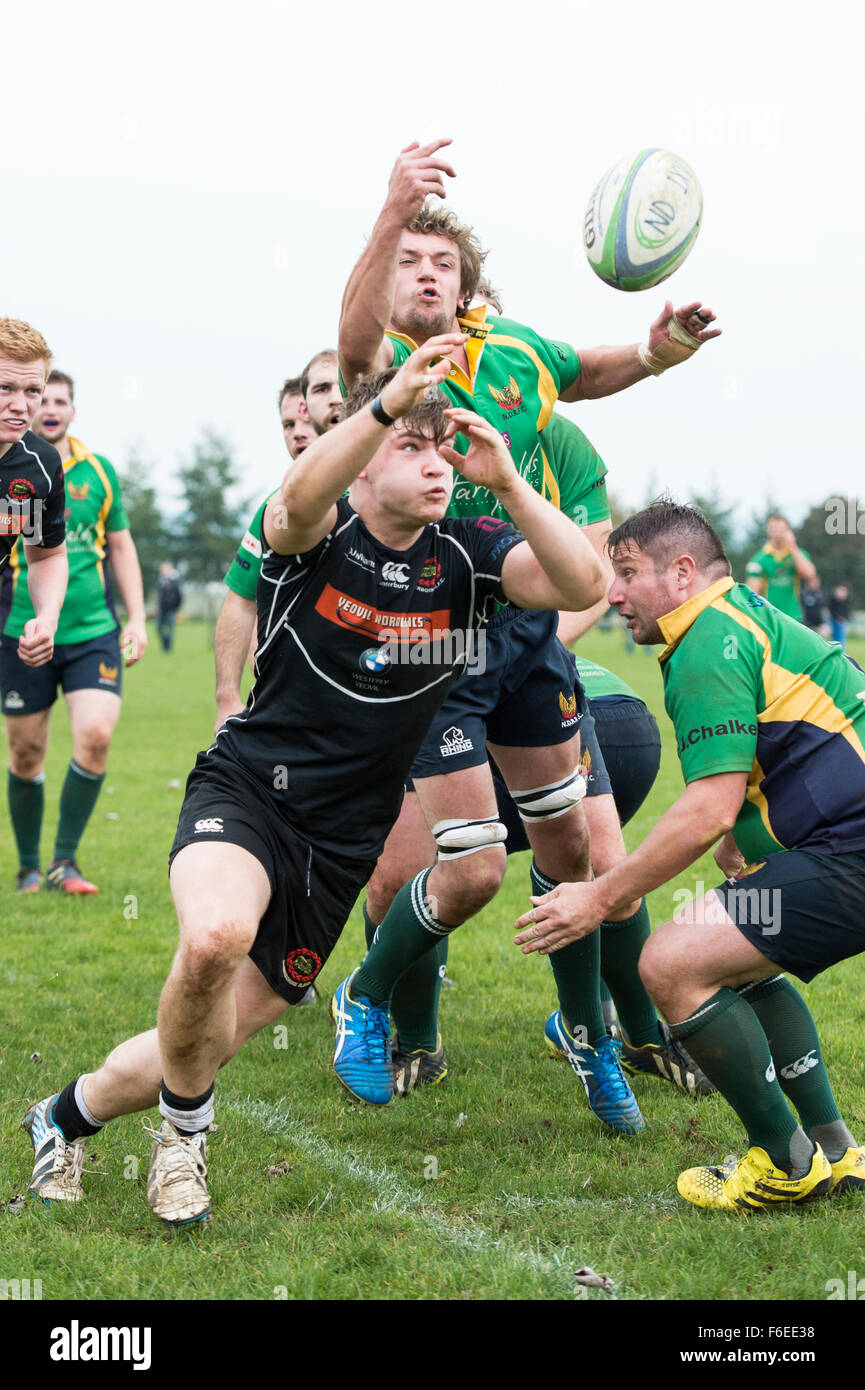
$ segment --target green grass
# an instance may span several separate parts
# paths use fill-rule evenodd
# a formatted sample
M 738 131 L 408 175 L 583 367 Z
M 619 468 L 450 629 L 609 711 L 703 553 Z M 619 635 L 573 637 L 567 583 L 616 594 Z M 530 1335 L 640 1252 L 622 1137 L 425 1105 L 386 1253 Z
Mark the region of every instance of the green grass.
M 216 1133 L 210 1147 L 215 1218 L 208 1228 L 170 1236 L 151 1218 L 144 1198 L 149 1141 L 137 1116 L 116 1121 L 93 1143 L 86 1200 L 78 1206 L 27 1204 L 19 1216 L 4 1207 L 29 1181 L 30 1145 L 17 1128 L 26 1104 L 98 1064 L 113 1044 L 151 1025 L 177 936 L 165 869 L 187 770 L 212 733 L 212 651 L 205 626 L 180 626 L 177 650 L 167 658 L 152 644 L 144 663 L 127 676 L 126 698 L 103 793 L 82 849 L 82 867 L 102 888 L 97 899 L 69 901 L 41 895 L 7 898 L 0 994 L 3 1013 L 0 1130 L 0 1277 L 41 1279 L 44 1299 L 392 1298 L 397 1299 L 574 1299 L 573 1271 L 585 1263 L 614 1279 L 619 1299 L 825 1299 L 825 1283 L 861 1263 L 861 1209 L 855 1196 L 750 1219 L 700 1213 L 678 1200 L 674 1179 L 681 1168 L 742 1150 L 740 1126 L 720 1097 L 692 1101 L 649 1077 L 634 1083 L 649 1129 L 635 1140 L 612 1137 L 592 1117 L 568 1067 L 546 1060 L 541 1028 L 555 998 L 548 963 L 512 947 L 512 922 L 528 901 L 528 856 L 513 856 L 501 895 L 454 939 L 449 970 L 458 988 L 443 992 L 442 1023 L 451 1069 L 445 1085 L 379 1110 L 350 1104 L 330 1070 L 332 1029 L 326 1008 L 294 1010 L 283 1018 L 284 1031 L 259 1034 L 219 1078 Z M 805 990 L 818 1021 L 842 1110 L 853 1130 L 865 1132 L 865 1093 L 859 1044 L 865 957 L 831 970 Z M 621 635 L 595 634 L 585 653 L 617 668 L 656 711 L 664 736 L 664 759 L 654 794 L 626 834 L 633 846 L 682 788 L 662 702 L 657 664 L 641 652 L 625 655 Z M 57 709 L 49 758 L 45 850 L 56 821 L 56 802 L 70 748 L 65 710 Z M 326 994 L 360 958 L 362 930 L 357 909 L 320 982 Z M 653 922 L 671 915 L 674 883 L 651 897 Z M 677 884 L 718 878 L 709 856 Z M 16 863 L 7 831 L 0 872 L 10 887 Z

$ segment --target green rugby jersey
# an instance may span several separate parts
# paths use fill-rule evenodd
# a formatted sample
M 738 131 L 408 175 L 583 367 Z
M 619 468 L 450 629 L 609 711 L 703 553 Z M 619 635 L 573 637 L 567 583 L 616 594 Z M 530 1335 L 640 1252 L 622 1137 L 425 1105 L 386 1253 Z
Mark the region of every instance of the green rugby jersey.
M 833 852 L 865 850 L 865 673 L 840 651 L 745 586 L 725 577 L 658 621 L 667 645 L 659 658 L 663 670 L 666 708 L 676 732 L 678 754 L 686 783 L 721 772 L 748 772 L 746 798 L 732 834 L 748 864 L 780 849 L 807 848 Z
M 455 363 L 441 388 L 455 405 L 475 411 L 498 429 L 511 453 L 519 473 L 557 508 L 561 505 L 561 487 L 542 443 L 541 432 L 548 426 L 558 397 L 579 377 L 580 363 L 575 349 L 568 344 L 544 338 L 522 324 L 493 315 L 488 322 L 486 305 L 468 311 L 457 322 L 470 335 L 465 347 L 469 365 L 469 376 Z M 490 491 L 457 476 L 448 515 L 465 518 L 486 515 L 511 520 Z M 387 333 L 394 346 L 394 365 L 400 366 L 417 347 L 411 338 L 393 331 Z M 459 435 L 454 446 L 464 453 L 468 451 L 468 441 Z
M 792 553 L 789 549 L 776 554 L 767 542 L 747 563 L 746 575 L 751 578 L 766 578 L 766 599 L 782 612 L 793 618 L 801 621 L 802 616 L 799 598 L 801 583 Z M 812 558 L 803 548 L 800 553 L 807 559 Z
M 109 533 L 129 529 L 129 521 L 123 505 L 115 469 L 106 458 L 90 453 L 80 441 L 69 436 L 72 458 L 64 464 L 66 499 L 66 542 L 69 566 L 69 581 L 55 637 L 56 644 L 79 643 L 111 632 L 119 627 L 109 579 L 104 566 Z M 26 579 L 27 559 L 23 546 L 17 543 L 10 564 L 14 588 L 10 611 L 4 629 L 6 636 L 19 637 L 34 613 Z
M 257 585 L 262 563 L 262 531 L 263 517 L 268 501 L 280 489 L 276 489 L 262 501 L 241 541 L 236 554 L 224 579 L 226 586 L 241 597 L 252 601 L 256 599 Z
M 559 488 L 559 509 L 579 526 L 585 526 L 609 519 L 611 514 L 607 494 L 605 479 L 608 469 L 584 432 L 566 416 L 555 412 L 543 432 L 542 443 L 552 474 Z
M 613 695 L 622 695 L 636 700 L 640 698 L 620 677 L 606 668 L 581 656 L 578 649 L 575 653 L 579 678 L 584 688 L 587 698 L 592 699 Z

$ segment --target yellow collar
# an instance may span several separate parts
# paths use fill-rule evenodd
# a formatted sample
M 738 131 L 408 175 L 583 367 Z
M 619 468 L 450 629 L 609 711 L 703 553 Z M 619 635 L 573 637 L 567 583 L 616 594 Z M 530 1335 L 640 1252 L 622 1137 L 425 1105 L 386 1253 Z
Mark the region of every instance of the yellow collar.
M 718 598 L 734 586 L 734 579 L 728 576 L 707 587 L 675 609 L 659 618 L 658 625 L 667 645 L 657 660 L 662 664 L 667 659 L 700 614 Z
M 64 463 L 64 472 L 71 470 L 77 463 L 89 460 L 91 456 L 90 452 L 80 441 L 69 435 L 68 440 L 71 451 L 71 457 L 68 461 Z
M 461 329 L 469 335 L 465 348 L 469 369 L 468 377 L 458 363 L 452 362 L 449 376 L 467 391 L 473 394 L 473 384 L 484 343 L 493 326 L 486 323 L 487 310 L 488 306 L 484 304 L 468 310 L 463 316 L 458 316 L 457 321 Z M 417 345 L 410 336 L 388 329 L 389 337 L 403 343 L 413 351 L 417 350 Z

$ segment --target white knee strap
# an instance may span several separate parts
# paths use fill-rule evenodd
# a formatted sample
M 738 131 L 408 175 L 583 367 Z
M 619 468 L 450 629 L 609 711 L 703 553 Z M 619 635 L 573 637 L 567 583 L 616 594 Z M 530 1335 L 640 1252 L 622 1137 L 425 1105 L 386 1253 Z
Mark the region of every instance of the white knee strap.
M 440 821 L 435 824 L 432 832 L 436 841 L 439 860 L 450 860 L 472 854 L 494 845 L 503 844 L 507 837 L 507 828 L 497 818 L 482 820 L 467 820 L 449 819 Z
M 583 799 L 586 793 L 587 784 L 583 774 L 578 767 L 570 776 L 555 783 L 524 791 L 511 791 L 510 794 L 516 805 L 522 821 L 532 823 L 554 819 L 564 814 Z

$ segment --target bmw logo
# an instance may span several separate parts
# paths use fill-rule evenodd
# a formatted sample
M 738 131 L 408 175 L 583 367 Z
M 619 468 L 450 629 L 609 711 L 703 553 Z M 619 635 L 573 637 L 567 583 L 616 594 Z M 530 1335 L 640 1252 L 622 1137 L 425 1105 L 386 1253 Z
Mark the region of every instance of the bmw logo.
M 367 648 L 359 657 L 359 664 L 362 670 L 369 672 L 376 673 L 386 670 L 392 662 L 389 652 L 383 646 Z

